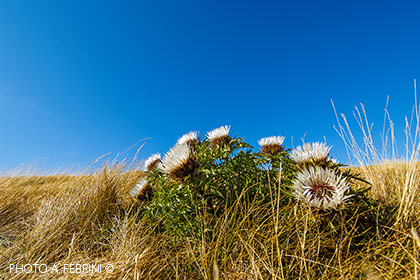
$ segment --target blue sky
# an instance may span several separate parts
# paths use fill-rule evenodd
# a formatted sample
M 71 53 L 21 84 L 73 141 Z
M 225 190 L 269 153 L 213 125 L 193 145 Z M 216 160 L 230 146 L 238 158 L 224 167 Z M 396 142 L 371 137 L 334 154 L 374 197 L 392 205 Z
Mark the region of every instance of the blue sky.
M 420 41 L 419 2 L 375 1 L 75 1 L 24 1 L 6 0 L 0 2 L 0 169 L 5 170 L 30 162 L 37 162 L 41 171 L 84 165 L 107 153 L 114 157 L 142 139 L 150 138 L 139 154 L 142 159 L 155 152 L 165 152 L 182 134 L 192 130 L 207 131 L 225 124 L 232 125 L 231 134 L 243 136 L 255 147 L 260 136 L 284 135 L 286 146 L 299 145 L 303 136 L 306 141 L 322 141 L 325 137 L 328 144 L 333 145 L 332 154 L 343 162 L 347 161 L 344 145 L 334 129 L 335 118 L 330 99 L 334 100 L 337 110 L 350 117 L 354 106 L 364 102 L 374 127 L 381 131 L 386 96 L 390 95 L 390 111 L 397 126 L 402 125 L 404 116 L 410 114 L 414 99 L 413 79 L 418 78 L 420 62 Z

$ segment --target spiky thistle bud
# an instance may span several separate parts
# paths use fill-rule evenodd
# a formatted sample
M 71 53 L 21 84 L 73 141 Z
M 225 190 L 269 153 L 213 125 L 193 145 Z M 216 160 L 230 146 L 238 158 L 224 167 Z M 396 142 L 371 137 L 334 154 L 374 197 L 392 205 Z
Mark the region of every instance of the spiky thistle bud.
M 316 165 L 322 163 L 326 163 L 328 160 L 329 152 L 332 146 L 328 146 L 324 143 L 314 142 L 316 143 L 307 143 L 299 146 L 291 152 L 291 156 L 294 161 L 300 165 L 304 165 L 311 162 Z
M 197 131 L 192 131 L 188 133 L 183 135 L 182 137 L 178 139 L 177 144 L 177 145 L 188 144 L 191 146 L 194 146 L 195 144 L 200 142 L 199 136 Z
M 129 193 L 131 197 L 135 198 L 142 201 L 147 199 L 150 198 L 153 192 L 153 188 L 152 187 L 147 181 L 145 178 L 142 178 L 130 191 Z
M 284 141 L 285 137 L 281 136 L 270 136 L 272 137 L 261 138 L 258 142 L 258 143 L 261 147 L 261 152 L 269 156 L 273 156 L 277 155 L 283 151 L 284 151 L 284 147 L 282 145 Z
M 147 160 L 146 158 L 145 165 L 145 170 L 148 171 L 152 171 L 155 166 L 159 163 L 161 159 L 161 155 L 158 153 L 151 155 Z
M 230 126 L 225 125 L 227 126 L 222 126 L 207 133 L 207 137 L 211 143 L 212 147 L 223 147 L 228 146 L 230 142 L 232 139 L 230 135 L 229 136 Z
M 185 143 L 181 145 L 177 145 L 170 149 L 165 155 L 158 167 L 162 172 L 167 174 L 171 177 L 176 180 L 182 180 L 189 175 L 192 175 L 198 166 L 198 164 L 192 152 L 189 144 Z

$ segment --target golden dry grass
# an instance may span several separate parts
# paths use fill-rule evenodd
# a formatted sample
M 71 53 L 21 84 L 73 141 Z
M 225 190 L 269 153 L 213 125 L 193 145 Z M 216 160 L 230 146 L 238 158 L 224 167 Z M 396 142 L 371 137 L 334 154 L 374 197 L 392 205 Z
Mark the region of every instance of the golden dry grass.
M 128 192 L 143 175 L 141 172 L 117 164 L 101 168 L 90 175 L 70 176 L 66 175 L 0 178 L 0 279 L 329 279 L 420 279 L 420 165 L 418 161 L 420 146 L 420 111 L 416 104 L 414 119 L 417 123 L 412 134 L 407 121 L 407 156 L 404 162 L 394 160 L 383 161 L 389 158 L 387 150 L 380 155 L 373 143 L 371 131 L 364 108 L 355 115 L 363 134 L 362 144 L 358 144 L 345 117 L 343 127 L 338 119 L 338 132 L 343 139 L 348 150 L 360 167 L 352 168 L 371 183 L 368 203 L 347 205 L 350 210 L 325 213 L 294 203 L 287 205 L 278 203 L 282 197 L 274 185 L 271 201 L 267 204 L 250 201 L 239 200 L 216 221 L 216 226 L 210 239 L 196 236 L 175 240 L 162 231 L 157 223 L 152 223 L 141 215 L 142 205 L 129 197 Z M 113 271 L 109 273 L 103 270 L 99 273 L 17 273 L 11 265 L 43 264 L 49 267 L 56 266 L 62 272 L 63 267 L 70 264 L 112 265 Z M 386 143 L 391 143 L 392 155 L 396 144 L 391 120 L 391 138 L 383 137 Z
M 218 230 L 211 242 L 192 237 L 174 242 L 171 238 L 155 229 L 155 225 L 138 216 L 141 206 L 126 195 L 141 176 L 141 172 L 129 171 L 117 165 L 105 167 L 90 175 L 70 176 L 64 175 L 28 177 L 9 177 L 0 179 L 0 278 L 7 279 L 298 279 L 418 279 L 420 241 L 418 237 L 420 219 L 418 213 L 420 203 L 418 198 L 420 181 L 419 165 L 389 163 L 379 166 L 369 166 L 358 169 L 372 184 L 371 197 L 379 201 L 380 205 L 369 216 L 361 208 L 351 216 L 345 216 L 340 213 L 326 216 L 294 204 L 277 210 L 275 200 L 269 205 L 239 203 L 218 221 Z M 66 264 L 113 264 L 113 273 L 72 274 L 68 273 L 17 273 L 10 270 L 10 264 L 35 264 L 62 267 Z M 344 221 L 336 228 L 324 225 L 327 219 Z M 362 236 L 373 236 L 369 240 Z

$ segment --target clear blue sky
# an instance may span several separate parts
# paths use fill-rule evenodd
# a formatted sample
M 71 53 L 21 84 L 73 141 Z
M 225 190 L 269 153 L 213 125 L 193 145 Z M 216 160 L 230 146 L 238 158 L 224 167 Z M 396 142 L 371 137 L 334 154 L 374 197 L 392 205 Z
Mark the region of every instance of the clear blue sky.
M 232 124 L 232 134 L 242 136 L 256 147 L 258 138 L 279 134 L 285 136 L 287 146 L 297 145 L 305 134 L 305 141 L 321 141 L 325 137 L 332 147 L 332 155 L 347 162 L 344 146 L 334 129 L 335 119 L 330 99 L 334 99 L 337 109 L 350 117 L 353 107 L 363 102 L 379 133 L 381 127 L 386 96 L 390 95 L 390 111 L 398 126 L 413 106 L 413 78 L 419 78 L 420 64 L 420 1 L 161 1 L 29 1 L 5 0 L 0 2 L 0 169 L 5 170 L 29 161 L 40 160 L 40 169 L 84 165 L 98 157 L 111 151 L 111 158 L 143 138 L 150 138 L 139 155 L 142 159 L 155 152 L 165 152 L 182 134 L 191 130 L 207 131 L 225 124 Z

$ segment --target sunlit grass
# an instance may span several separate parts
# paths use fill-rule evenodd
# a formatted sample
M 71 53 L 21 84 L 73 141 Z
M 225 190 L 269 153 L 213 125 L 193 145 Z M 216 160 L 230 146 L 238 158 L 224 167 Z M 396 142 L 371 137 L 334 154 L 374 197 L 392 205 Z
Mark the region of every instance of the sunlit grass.
M 137 213 L 141 207 L 128 196 L 129 189 L 143 176 L 138 172 L 130 172 L 119 166 L 107 166 L 93 175 L 2 178 L 0 213 L 1 271 L 5 279 L 23 279 L 23 275 L 9 273 L 9 263 L 40 263 L 62 265 L 66 263 L 112 263 L 116 270 L 110 274 L 91 274 L 91 278 L 102 279 L 114 278 L 141 279 L 189 279 L 193 278 L 212 279 L 292 279 L 300 278 L 309 279 L 345 278 L 349 279 L 381 276 L 385 279 L 416 279 L 419 265 L 419 244 L 415 242 L 419 223 L 418 210 L 419 204 L 418 200 L 412 203 L 408 223 L 399 222 L 402 193 L 397 186 L 409 186 L 417 188 L 420 183 L 419 178 L 406 175 L 414 171 L 410 164 L 390 164 L 366 167 L 364 175 L 372 182 L 370 196 L 378 201 L 377 207 L 370 209 L 358 209 L 351 217 L 343 213 L 327 214 L 312 210 L 295 203 L 278 208 L 278 193 L 274 192 L 270 203 L 262 205 L 257 202 L 239 200 L 217 221 L 218 229 L 211 241 L 195 238 L 188 238 L 174 243 L 172 238 L 156 230 L 154 224 L 138 217 Z M 56 279 L 56 274 L 24 274 L 25 279 Z M 87 277 L 75 274 L 72 279 Z

